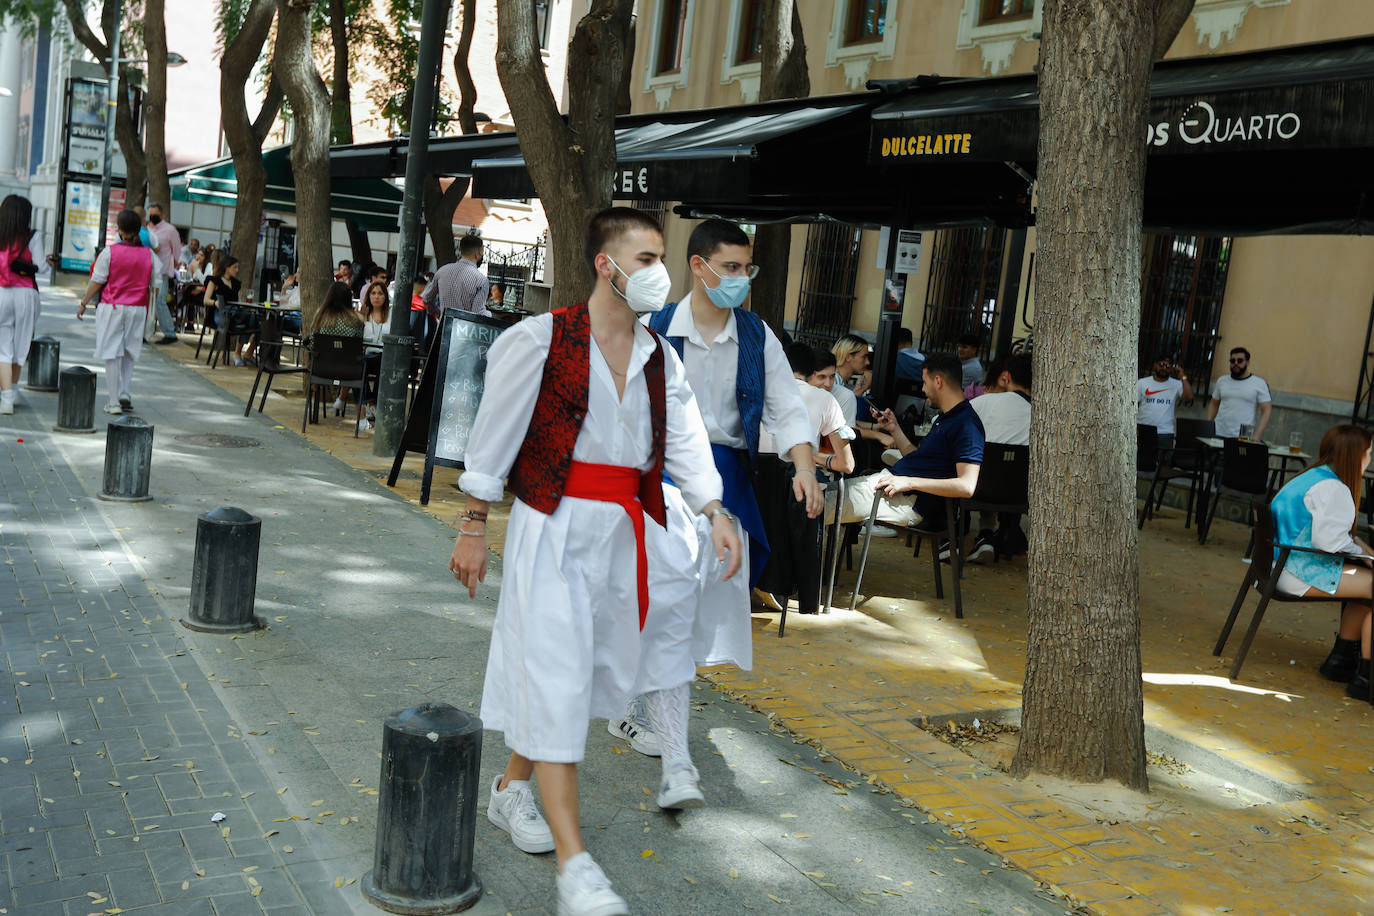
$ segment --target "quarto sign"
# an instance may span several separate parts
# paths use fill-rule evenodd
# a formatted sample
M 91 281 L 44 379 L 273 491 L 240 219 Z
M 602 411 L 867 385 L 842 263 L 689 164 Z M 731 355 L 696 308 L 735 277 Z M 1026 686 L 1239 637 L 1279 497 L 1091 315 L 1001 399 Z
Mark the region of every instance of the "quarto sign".
M 1176 121 L 1165 120 L 1147 125 L 1147 146 L 1164 147 L 1177 140 L 1190 145 L 1236 142 L 1268 142 L 1293 140 L 1301 130 L 1301 118 L 1294 112 L 1241 115 L 1232 116 L 1218 113 L 1210 103 L 1201 100 L 1194 102 Z

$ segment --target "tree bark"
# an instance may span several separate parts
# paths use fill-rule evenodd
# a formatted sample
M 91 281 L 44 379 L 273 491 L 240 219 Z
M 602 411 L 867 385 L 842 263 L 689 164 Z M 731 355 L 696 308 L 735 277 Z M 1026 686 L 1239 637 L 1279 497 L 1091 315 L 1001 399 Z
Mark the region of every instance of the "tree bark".
M 329 26 L 333 52 L 331 98 L 331 135 L 335 144 L 351 144 L 353 140 L 349 78 L 349 48 L 346 10 L 344 0 L 329 0 Z
M 144 203 L 147 178 L 144 150 L 141 140 L 133 125 L 133 111 L 127 100 L 132 82 L 128 66 L 120 65 L 115 122 L 115 136 L 126 162 L 126 208 Z M 98 38 L 88 25 L 83 0 L 61 0 L 75 37 L 108 71 L 110 52 L 116 21 L 123 8 L 122 0 L 103 0 L 100 18 L 103 36 Z
M 454 179 L 447 188 L 443 188 L 437 176 L 432 174 L 425 177 L 424 206 L 426 224 L 437 267 L 453 262 L 458 258 L 452 225 L 454 212 L 466 193 L 471 183 L 470 178 L 460 176 Z M 475 27 L 475 14 L 476 0 L 460 0 L 459 11 L 460 36 L 453 60 L 453 68 L 460 95 L 457 113 L 460 131 L 464 134 L 477 134 L 477 125 L 475 120 L 476 86 L 470 71 L 469 60 Z
M 525 163 L 548 216 L 554 272 L 553 309 L 585 300 L 592 286 L 592 276 L 583 260 L 582 243 L 589 217 L 611 204 L 612 175 L 615 163 L 614 119 L 623 58 L 631 25 L 632 0 L 593 0 L 590 10 L 577 24 L 568 52 L 569 111 L 566 121 L 560 116 L 544 68 L 536 32 L 534 6 L 527 0 L 498 0 L 498 73 L 517 128 Z
M 221 58 L 220 106 L 223 128 L 234 165 L 237 184 L 237 196 L 231 240 L 231 254 L 240 261 L 240 275 L 252 279 L 255 275 L 258 236 L 265 196 L 266 176 L 261 154 L 262 145 L 281 106 L 283 92 L 280 81 L 275 74 L 270 79 L 263 106 L 256 119 L 250 120 L 244 90 L 260 57 L 276 13 L 276 0 L 252 0 L 237 35 L 224 46 Z
M 764 0 L 760 101 L 807 97 L 810 89 L 802 27 L 795 0 Z M 791 224 L 766 224 L 756 227 L 752 257 L 761 268 L 751 287 L 750 308 L 780 335 L 784 328 L 792 228 Z
M 303 320 L 308 324 L 321 304 L 332 280 L 332 256 L 329 159 L 331 99 L 312 58 L 310 28 L 311 0 L 278 0 L 278 20 L 274 72 L 281 82 L 293 114 L 294 134 L 291 151 L 291 161 L 294 178 L 297 224 L 297 240 Z
M 165 0 L 144 0 L 143 34 L 147 58 L 148 87 L 144 99 L 146 157 L 148 176 L 148 191 L 150 199 L 161 204 L 165 219 L 171 220 L 172 214 L 166 148 L 167 46 L 165 16 Z
M 1089 782 L 1113 779 L 1135 789 L 1147 790 L 1138 601 L 1138 548 L 1135 523 L 1134 392 L 1140 294 L 1140 244 L 1149 81 L 1157 43 L 1157 16 L 1169 0 L 1116 4 L 1087 0 L 1046 0 L 1040 54 L 1039 204 L 1036 277 L 1037 329 L 1033 371 L 1038 378 L 1030 447 L 1030 535 L 1027 661 L 1020 742 L 1011 770 L 1016 777 L 1038 772 Z

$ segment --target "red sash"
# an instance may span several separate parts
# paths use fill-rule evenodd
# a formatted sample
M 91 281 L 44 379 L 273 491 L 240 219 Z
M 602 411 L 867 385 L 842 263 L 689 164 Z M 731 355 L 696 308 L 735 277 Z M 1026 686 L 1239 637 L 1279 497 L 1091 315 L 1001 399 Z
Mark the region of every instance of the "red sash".
M 649 602 L 645 533 L 644 506 L 639 497 L 644 475 L 635 468 L 573 461 L 569 467 L 563 496 L 615 503 L 622 507 L 630 518 L 636 539 L 637 585 L 639 608 L 639 624 L 642 631 L 646 619 Z

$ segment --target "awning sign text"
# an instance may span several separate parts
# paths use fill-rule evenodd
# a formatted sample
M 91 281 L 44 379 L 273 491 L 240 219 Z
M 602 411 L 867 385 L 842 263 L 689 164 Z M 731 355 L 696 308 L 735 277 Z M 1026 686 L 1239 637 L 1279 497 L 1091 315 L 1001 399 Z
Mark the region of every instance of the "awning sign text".
M 883 137 L 881 143 L 881 156 L 886 157 L 904 157 L 926 155 L 968 155 L 971 151 L 971 133 L 948 133 L 944 134 L 926 134 L 903 137 Z

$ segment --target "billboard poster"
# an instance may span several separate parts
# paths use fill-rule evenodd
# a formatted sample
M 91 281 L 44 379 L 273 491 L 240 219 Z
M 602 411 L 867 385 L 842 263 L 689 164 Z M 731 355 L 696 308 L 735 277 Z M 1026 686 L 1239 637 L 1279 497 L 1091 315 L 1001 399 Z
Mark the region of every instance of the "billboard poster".
M 60 253 L 60 269 L 87 272 L 92 268 L 99 239 L 99 227 L 101 204 L 99 183 L 71 181 L 66 184 L 63 206 L 63 229 Z
M 67 133 L 67 173 L 77 175 L 99 176 L 103 174 L 106 128 L 106 111 L 107 107 L 106 82 L 83 79 L 73 79 L 69 81 L 70 87 L 69 114 Z M 116 142 L 113 151 L 113 176 L 122 176 L 126 174 L 124 159 Z

